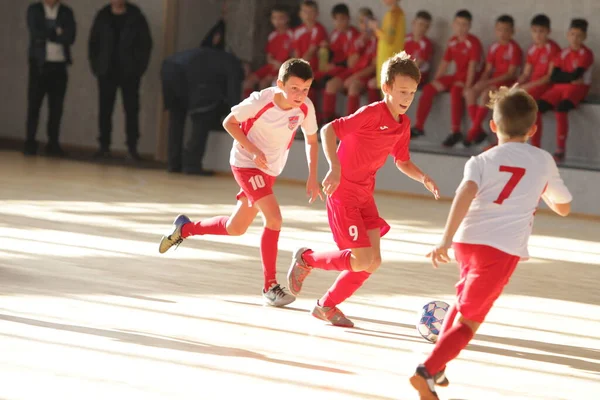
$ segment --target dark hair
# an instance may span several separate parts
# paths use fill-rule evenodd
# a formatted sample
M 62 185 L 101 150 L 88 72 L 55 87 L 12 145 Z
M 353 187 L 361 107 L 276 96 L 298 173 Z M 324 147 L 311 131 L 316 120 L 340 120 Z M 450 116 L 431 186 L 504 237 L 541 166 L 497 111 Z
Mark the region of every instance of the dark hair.
M 307 6 L 315 9 L 316 10 L 320 9 L 319 8 L 317 2 L 313 0 L 303 0 L 301 4 L 301 6 Z
M 570 29 L 578 29 L 587 34 L 588 24 L 587 20 L 579 18 L 575 18 L 577 19 L 572 19 L 570 26 Z
M 514 86 L 510 88 L 503 86 L 496 91 L 490 92 L 490 102 L 488 105 L 493 111 L 493 119 L 501 133 L 512 138 L 525 136 L 536 122 L 538 110 L 537 102 L 524 90 Z
M 544 14 L 539 14 L 535 16 L 534 16 L 531 21 L 531 26 L 537 26 L 547 28 L 549 31 L 551 24 L 551 22 L 549 17 Z
M 514 27 L 514 20 L 512 16 L 505 14 L 500 16 L 496 19 L 496 23 L 504 23 L 509 24 L 513 29 Z
M 332 17 L 334 17 L 338 15 L 350 16 L 350 11 L 347 5 L 343 3 L 338 3 L 332 8 L 331 13 Z
M 370 8 L 366 7 L 363 7 L 358 10 L 359 15 L 365 16 L 365 17 L 373 19 L 374 18 L 374 14 L 372 10 Z
M 279 4 L 275 4 L 271 9 L 271 13 L 276 12 L 284 13 L 289 16 L 290 12 L 288 8 L 286 6 Z
M 282 64 L 279 70 L 278 79 L 286 83 L 290 77 L 297 77 L 305 81 L 313 79 L 313 72 L 311 67 L 309 63 L 302 59 L 297 58 L 289 59 Z
M 427 11 L 423 10 L 416 12 L 416 19 L 422 19 L 431 22 L 432 20 L 432 15 Z
M 419 68 L 416 63 L 409 54 L 403 51 L 394 55 L 385 61 L 383 64 L 381 72 L 381 82 L 386 84 L 392 86 L 395 80 L 396 76 L 406 76 L 415 80 L 417 84 L 420 83 L 421 77 L 421 73 Z
M 457 11 L 455 15 L 455 18 L 462 18 L 467 19 L 471 23 L 473 18 L 472 15 L 468 10 L 464 9 Z

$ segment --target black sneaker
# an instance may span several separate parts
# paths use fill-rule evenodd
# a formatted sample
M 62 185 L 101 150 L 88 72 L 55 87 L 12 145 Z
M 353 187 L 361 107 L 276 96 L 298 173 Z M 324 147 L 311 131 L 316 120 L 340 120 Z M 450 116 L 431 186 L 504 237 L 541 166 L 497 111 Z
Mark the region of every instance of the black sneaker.
M 412 128 L 411 129 L 411 138 L 417 138 L 421 136 L 424 136 L 425 134 L 424 130 L 414 127 Z
M 57 157 L 62 158 L 67 157 L 67 154 L 58 143 L 50 143 L 46 145 L 45 151 L 45 155 L 49 157 Z
M 409 380 L 414 389 L 418 391 L 421 400 L 440 400 L 435 390 L 435 382 L 433 377 L 429 373 L 426 369 L 424 365 L 419 365 L 416 370 L 413 376 Z
M 565 157 L 565 152 L 564 150 L 562 151 L 556 151 L 553 156 L 555 162 L 560 163 L 564 161 Z
M 442 143 L 443 146 L 448 147 L 452 147 L 458 143 L 463 139 L 463 134 L 460 132 L 455 132 L 450 134 L 446 137 L 446 138 Z
M 474 142 L 476 145 L 480 144 L 486 140 L 488 135 L 487 134 L 485 131 L 481 131 L 475 138 Z

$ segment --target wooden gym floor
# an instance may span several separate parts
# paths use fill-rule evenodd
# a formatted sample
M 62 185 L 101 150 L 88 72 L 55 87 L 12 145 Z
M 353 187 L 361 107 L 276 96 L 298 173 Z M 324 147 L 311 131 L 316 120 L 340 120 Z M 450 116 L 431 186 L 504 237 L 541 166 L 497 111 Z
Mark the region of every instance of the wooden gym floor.
M 164 172 L 42 158 L 27 159 L 15 152 L 0 152 L 0 399 L 249 399 L 272 398 L 299 399 L 416 399 L 406 379 L 431 348 L 414 330 L 416 310 L 431 299 L 451 301 L 457 273 L 455 263 L 434 271 L 422 255 L 438 240 L 450 203 L 390 196 L 377 196 L 381 213 L 393 227 L 382 243 L 384 265 L 353 298 L 340 308 L 357 323 L 355 329 L 334 328 L 312 318 L 308 311 L 336 277 L 334 272 L 317 271 L 308 278 L 303 295 L 287 310 L 261 307 L 261 271 L 258 248 L 261 227 L 259 219 L 244 237 L 212 237 L 188 240 L 176 251 L 159 256 L 156 243 L 178 213 L 186 213 L 193 219 L 231 212 L 236 186 L 232 178 L 204 178 L 170 175 Z M 442 399 L 592 399 L 600 394 L 600 223 L 573 218 L 562 219 L 544 214 L 538 216 L 531 244 L 532 261 L 523 263 L 472 344 L 447 368 L 451 387 L 438 390 Z M 276 192 L 283 206 L 284 226 L 280 240 L 279 277 L 283 282 L 293 248 L 307 244 L 316 249 L 333 248 L 323 204 L 307 205 L 301 185 L 278 184 Z

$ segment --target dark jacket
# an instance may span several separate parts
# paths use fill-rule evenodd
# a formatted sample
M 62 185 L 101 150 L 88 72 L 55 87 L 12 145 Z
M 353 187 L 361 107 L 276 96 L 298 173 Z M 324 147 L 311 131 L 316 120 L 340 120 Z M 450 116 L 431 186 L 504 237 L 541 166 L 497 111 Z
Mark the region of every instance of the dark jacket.
M 218 49 L 223 50 L 225 49 L 225 23 L 224 19 L 220 19 L 211 29 L 206 35 L 202 41 L 199 47 L 206 47 Z M 218 40 L 215 45 L 215 39 L 218 35 Z
M 126 2 L 126 12 L 124 16 L 124 23 L 115 49 L 115 34 L 112 22 L 112 14 L 110 5 L 104 7 L 96 15 L 91 31 L 88 44 L 88 57 L 92 71 L 95 76 L 100 76 L 108 74 L 113 66 L 113 51 L 117 51 L 118 67 L 118 72 L 124 76 L 134 76 L 141 77 L 148 67 L 152 46 L 151 34 L 146 19 L 138 7 Z
M 163 89 L 163 96 L 165 109 L 179 108 L 186 109 L 191 113 L 212 111 L 224 103 L 229 108 L 239 103 L 241 96 L 241 89 L 244 77 L 244 73 L 241 61 L 232 54 L 223 51 L 205 47 L 201 47 L 173 54 L 164 60 L 161 71 L 161 77 Z
M 72 63 L 70 47 L 74 43 L 76 35 L 76 24 L 73 12 L 71 8 L 61 3 L 60 2 L 56 20 L 56 27 L 60 27 L 62 31 L 62 35 L 57 35 L 56 28 L 53 29 L 47 28 L 44 7 L 42 2 L 30 4 L 27 10 L 27 23 L 30 36 L 29 53 L 29 60 L 39 66 L 43 65 L 46 60 L 46 41 L 55 42 L 63 45 L 66 62 L 70 64 Z

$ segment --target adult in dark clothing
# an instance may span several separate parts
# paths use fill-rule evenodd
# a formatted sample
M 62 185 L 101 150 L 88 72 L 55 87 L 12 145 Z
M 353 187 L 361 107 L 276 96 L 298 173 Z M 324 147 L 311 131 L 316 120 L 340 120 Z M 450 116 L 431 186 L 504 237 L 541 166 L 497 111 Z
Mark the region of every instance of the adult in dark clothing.
M 220 19 L 211 29 L 206 35 L 199 46 L 203 47 L 208 47 L 221 50 L 225 50 L 225 23 L 224 19 Z
M 169 110 L 168 157 L 168 171 L 173 172 L 180 172 L 203 175 L 209 175 L 213 173 L 204 169 L 202 164 L 209 132 L 216 124 L 223 113 L 223 107 L 227 110 L 239 102 L 244 74 L 241 62 L 233 54 L 207 47 L 201 47 L 177 53 L 165 59 L 162 65 L 161 76 L 165 109 Z M 193 127 L 191 136 L 186 143 L 185 150 L 183 148 L 185 122 L 188 114 L 191 116 Z
M 48 94 L 48 114 L 47 131 L 48 140 L 45 152 L 49 155 L 63 156 L 64 152 L 59 143 L 60 124 L 62 116 L 68 78 L 67 65 L 72 63 L 70 47 L 74 43 L 76 34 L 76 25 L 72 9 L 56 0 L 45 0 L 30 5 L 27 10 L 27 23 L 30 36 L 29 51 L 28 105 L 27 112 L 26 135 L 24 150 L 24 155 L 35 155 L 37 151 L 37 145 L 36 136 L 40 110 L 44 97 Z
M 148 66 L 152 45 L 152 40 L 148 24 L 140 9 L 136 6 L 124 0 L 111 0 L 110 4 L 101 9 L 95 17 L 88 43 L 88 57 L 93 74 L 97 77 L 99 92 L 99 150 L 95 156 L 102 157 L 109 156 L 110 152 L 112 125 L 112 119 L 117 89 L 120 87 L 126 119 L 126 125 L 127 145 L 130 156 L 135 160 L 139 160 L 137 148 L 139 136 L 139 92 L 141 79 Z

